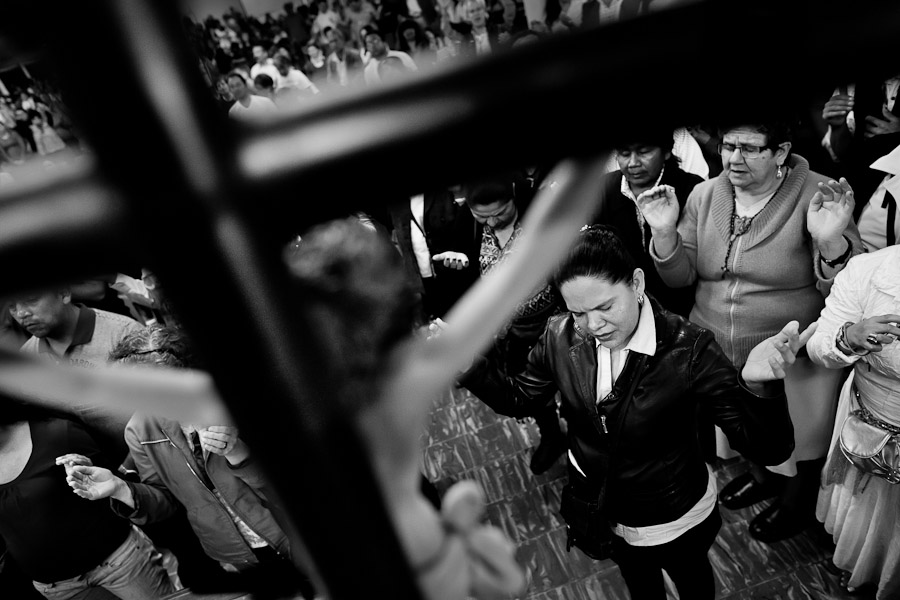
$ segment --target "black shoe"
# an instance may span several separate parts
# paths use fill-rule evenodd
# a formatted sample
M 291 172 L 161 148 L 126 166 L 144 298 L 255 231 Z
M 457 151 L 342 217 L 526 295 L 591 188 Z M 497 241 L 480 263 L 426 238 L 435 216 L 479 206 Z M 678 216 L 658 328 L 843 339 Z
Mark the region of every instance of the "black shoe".
M 763 543 L 772 543 L 792 537 L 802 532 L 811 524 L 811 519 L 798 514 L 795 510 L 786 507 L 776 502 L 759 513 L 750 523 L 749 530 L 751 537 Z
M 538 475 L 543 473 L 550 469 L 557 461 L 567 448 L 566 437 L 559 432 L 558 435 L 542 436 L 539 446 L 533 452 L 530 462 L 530 469 L 533 474 Z
M 758 482 L 749 471 L 736 477 L 723 487 L 719 495 L 719 502 L 726 508 L 733 510 L 747 507 L 766 499 L 774 497 L 780 493 L 781 485 L 769 482 L 763 484 Z

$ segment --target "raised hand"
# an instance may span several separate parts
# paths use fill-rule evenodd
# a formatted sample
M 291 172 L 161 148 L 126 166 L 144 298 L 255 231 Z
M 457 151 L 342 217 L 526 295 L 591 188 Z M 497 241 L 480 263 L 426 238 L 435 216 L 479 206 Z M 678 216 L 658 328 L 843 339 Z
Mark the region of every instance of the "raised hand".
M 900 117 L 897 117 L 883 106 L 882 111 L 883 119 L 871 115 L 866 117 L 864 137 L 868 139 L 874 136 L 900 132 Z
M 795 362 L 798 350 L 804 346 L 814 333 L 817 327 L 817 323 L 813 323 L 799 334 L 799 322 L 791 321 L 776 335 L 766 339 L 751 350 L 750 354 L 742 370 L 742 377 L 747 384 L 758 384 L 785 378 L 786 370 Z
M 823 109 L 822 116 L 825 121 L 834 128 L 845 124 L 847 115 L 853 109 L 854 99 L 848 95 L 844 94 L 838 94 L 831 97 L 826 103 Z
M 818 183 L 818 190 L 810 201 L 807 213 L 807 229 L 821 252 L 828 258 L 836 258 L 834 248 L 842 245 L 842 235 L 852 218 L 855 203 L 852 189 L 846 179 L 842 177 L 839 182 L 831 180 L 826 183 Z
M 440 263 L 447 268 L 457 270 L 461 270 L 469 266 L 469 259 L 464 253 L 451 251 L 447 251 L 434 255 L 431 260 L 436 263 Z
M 242 461 L 249 455 L 249 451 L 243 441 L 239 439 L 237 429 L 230 426 L 218 425 L 214 425 L 197 431 L 200 442 L 202 448 L 208 452 L 224 456 L 230 463 L 235 464 Z
M 67 470 L 66 482 L 73 490 L 76 495 L 89 500 L 97 500 L 113 496 L 118 488 L 120 480 L 107 469 L 93 466 L 80 466 L 76 465 Z
M 655 235 L 659 233 L 670 233 L 675 231 L 679 216 L 680 209 L 674 188 L 668 185 L 661 185 L 652 188 L 640 194 L 637 198 L 639 208 L 645 220 Z

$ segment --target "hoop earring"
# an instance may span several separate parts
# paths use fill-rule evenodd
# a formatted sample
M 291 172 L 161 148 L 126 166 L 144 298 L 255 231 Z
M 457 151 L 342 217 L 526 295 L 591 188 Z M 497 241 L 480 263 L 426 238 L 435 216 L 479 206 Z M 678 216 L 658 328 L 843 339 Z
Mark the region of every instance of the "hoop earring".
M 783 177 L 783 173 L 782 166 L 780 165 L 778 165 L 776 173 L 776 178 L 780 178 L 779 179 Z

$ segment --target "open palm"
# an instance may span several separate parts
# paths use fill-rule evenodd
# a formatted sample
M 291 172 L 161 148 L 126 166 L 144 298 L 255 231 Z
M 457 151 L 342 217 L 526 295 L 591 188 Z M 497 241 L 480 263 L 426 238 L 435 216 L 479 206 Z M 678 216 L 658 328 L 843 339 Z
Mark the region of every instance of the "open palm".
M 661 231 L 674 230 L 678 221 L 680 209 L 673 187 L 666 185 L 661 185 L 650 189 L 640 194 L 637 199 L 639 208 L 645 220 L 653 231 Z
M 799 322 L 791 321 L 776 335 L 766 339 L 752 349 L 742 371 L 742 376 L 747 383 L 762 383 L 785 378 L 787 368 L 794 363 L 799 349 L 806 345 L 807 341 L 811 338 L 817 327 L 817 323 L 811 324 L 803 333 L 799 333 Z
M 813 197 L 810 202 L 807 214 L 807 228 L 813 239 L 819 241 L 828 241 L 839 240 L 847 226 L 851 221 L 855 204 L 853 192 L 845 178 L 841 178 L 840 182 L 830 181 L 826 184 L 820 183 L 819 189 Z
M 68 484 L 78 496 L 91 500 L 96 500 L 110 497 L 116 490 L 118 478 L 107 469 L 91 466 L 74 466 L 66 479 Z

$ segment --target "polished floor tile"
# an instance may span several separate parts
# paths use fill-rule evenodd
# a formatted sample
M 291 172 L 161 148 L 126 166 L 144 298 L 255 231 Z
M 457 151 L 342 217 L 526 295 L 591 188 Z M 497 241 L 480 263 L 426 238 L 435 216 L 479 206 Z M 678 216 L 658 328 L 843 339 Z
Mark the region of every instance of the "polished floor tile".
M 500 416 L 464 390 L 452 390 L 436 407 L 427 433 L 424 466 L 427 477 L 442 491 L 460 479 L 472 479 L 481 485 L 487 495 L 487 520 L 502 529 L 517 546 L 517 559 L 530 573 L 530 585 L 520 600 L 628 600 L 629 596 L 616 565 L 610 561 L 593 561 L 574 548 L 567 552 L 564 522 L 558 514 L 560 493 L 567 474 L 564 457 L 546 473 L 535 477 L 528 468 L 531 452 L 540 440 L 537 428 L 530 419 L 518 420 Z M 842 600 L 852 598 L 837 585 L 837 578 L 823 567 L 832 553 L 828 536 L 815 527 L 792 539 L 770 545 L 759 543 L 750 537 L 747 528 L 749 521 L 767 505 L 763 503 L 737 511 L 722 510 L 723 526 L 710 553 L 716 579 L 717 600 Z M 718 489 L 747 468 L 739 460 L 716 466 Z M 670 588 L 669 598 L 678 598 Z

